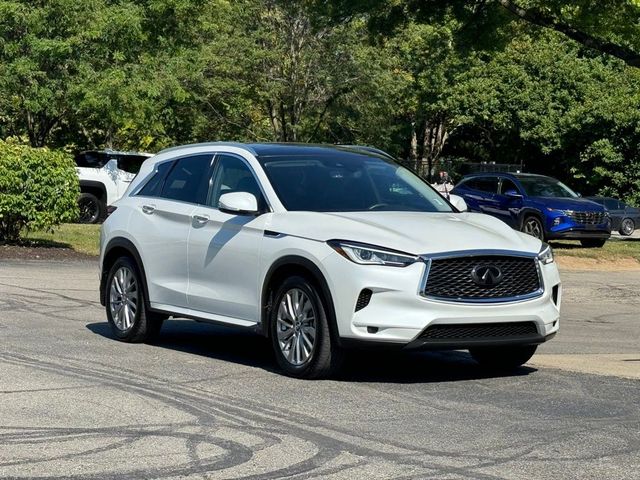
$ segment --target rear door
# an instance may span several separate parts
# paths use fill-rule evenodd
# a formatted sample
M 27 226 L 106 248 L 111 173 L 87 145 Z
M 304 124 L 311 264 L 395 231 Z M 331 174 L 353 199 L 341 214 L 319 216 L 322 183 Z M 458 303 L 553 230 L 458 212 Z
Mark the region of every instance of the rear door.
M 499 203 L 496 198 L 498 187 L 498 176 L 483 176 L 473 177 L 464 182 L 465 190 L 463 196 L 468 205 L 470 210 L 482 213 L 492 214 L 497 216 L 497 212 Z
M 189 239 L 189 279 L 188 302 L 191 309 L 220 317 L 224 320 L 243 325 L 259 322 L 260 288 L 258 283 L 260 252 L 266 221 L 270 215 L 238 215 L 221 211 L 217 208 L 220 196 L 225 193 L 244 191 L 256 196 L 260 210 L 267 213 L 268 207 L 259 184 L 249 163 L 243 158 L 233 154 L 221 153 L 216 155 L 214 171 L 210 183 L 210 192 L 204 206 L 200 205 L 192 212 L 191 231 Z
M 161 165 L 157 168 L 166 170 L 164 177 L 153 177 L 136 196 L 136 210 L 131 219 L 129 229 L 134 238 L 138 240 L 147 279 L 150 301 L 155 308 L 167 308 L 173 306 L 187 308 L 187 289 L 188 279 L 187 256 L 187 243 L 191 222 L 191 216 L 198 202 L 205 203 L 209 176 L 213 154 L 200 154 L 182 157 L 170 162 L 167 166 Z

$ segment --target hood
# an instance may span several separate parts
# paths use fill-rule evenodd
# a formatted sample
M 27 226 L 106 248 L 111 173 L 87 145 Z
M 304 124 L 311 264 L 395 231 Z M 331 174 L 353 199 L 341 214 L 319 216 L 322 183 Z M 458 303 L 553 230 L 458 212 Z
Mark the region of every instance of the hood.
M 531 199 L 544 206 L 550 208 L 561 210 L 586 211 L 604 211 L 604 206 L 584 198 L 572 198 L 550 197 L 530 197 Z
M 336 239 L 365 243 L 397 250 L 417 255 L 465 250 L 489 249 L 522 251 L 536 253 L 540 250 L 541 242 L 535 238 L 516 231 L 498 219 L 483 214 L 471 213 L 377 212 L 324 213 L 318 212 L 290 212 L 273 214 L 267 228 L 284 234 L 293 235 L 320 241 Z

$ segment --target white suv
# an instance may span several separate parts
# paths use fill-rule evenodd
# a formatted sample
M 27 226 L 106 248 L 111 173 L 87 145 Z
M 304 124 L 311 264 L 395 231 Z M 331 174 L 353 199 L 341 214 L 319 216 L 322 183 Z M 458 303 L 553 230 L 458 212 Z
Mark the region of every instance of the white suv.
M 211 143 L 167 149 L 147 161 L 101 229 L 101 300 L 114 333 L 121 341 L 149 341 L 157 334 L 165 317 L 181 317 L 253 329 L 271 339 L 278 363 L 289 376 L 316 378 L 335 372 L 345 347 L 369 344 L 407 348 L 468 349 L 476 360 L 491 367 L 513 368 L 527 362 L 540 344 L 558 332 L 561 289 L 559 274 L 550 248 L 535 238 L 516 231 L 492 216 L 464 212 L 464 201 L 452 195 L 450 204 L 425 182 L 384 155 L 358 148 L 304 145 Z
M 84 151 L 75 156 L 76 168 L 79 179 L 81 193 L 78 199 L 78 203 L 80 214 L 78 223 L 97 223 L 105 219 L 107 206 L 119 199 L 124 193 L 138 172 L 143 162 L 152 155 L 143 153 L 125 152 L 120 152 L 109 150 L 103 151 Z

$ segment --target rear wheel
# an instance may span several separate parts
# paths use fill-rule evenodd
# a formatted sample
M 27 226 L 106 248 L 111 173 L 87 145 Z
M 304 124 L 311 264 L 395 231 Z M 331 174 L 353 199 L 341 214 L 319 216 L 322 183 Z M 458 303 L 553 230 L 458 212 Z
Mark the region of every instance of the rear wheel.
M 624 236 L 627 236 L 632 235 L 635 230 L 635 225 L 633 220 L 629 218 L 625 218 L 621 223 L 620 230 L 619 228 L 619 233 Z
M 109 324 L 115 336 L 120 340 L 133 343 L 153 341 L 159 334 L 164 317 L 147 311 L 142 287 L 141 278 L 136 265 L 129 257 L 119 257 L 109 271 L 106 286 L 106 311 Z
M 327 315 L 328 307 L 313 283 L 301 276 L 292 276 L 285 280 L 274 296 L 273 308 L 270 313 L 270 334 L 277 361 L 286 374 L 293 377 L 309 379 L 327 377 L 334 373 L 341 364 L 343 356 L 342 352 L 332 337 Z
M 604 246 L 606 242 L 606 239 L 584 239 L 580 240 L 581 245 L 586 248 L 599 248 Z
M 79 215 L 78 222 L 84 224 L 93 224 L 97 223 L 103 219 L 106 211 L 106 207 L 102 201 L 93 194 L 85 192 L 80 194 L 78 201 Z
M 534 216 L 529 216 L 524 219 L 521 231 L 525 233 L 541 240 L 544 240 L 545 235 L 544 230 L 542 223 L 538 217 Z
M 531 359 L 536 351 L 538 345 L 527 345 L 523 346 L 495 347 L 483 347 L 468 349 L 474 360 L 484 367 L 495 369 L 511 370 L 521 366 Z

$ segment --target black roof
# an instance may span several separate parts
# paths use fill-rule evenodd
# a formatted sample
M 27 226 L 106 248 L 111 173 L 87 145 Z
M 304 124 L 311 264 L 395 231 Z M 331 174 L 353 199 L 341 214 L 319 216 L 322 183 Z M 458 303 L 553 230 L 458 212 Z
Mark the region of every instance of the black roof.
M 516 178 L 554 178 L 547 176 L 538 174 L 528 173 L 523 173 L 501 172 L 497 171 L 495 172 L 480 172 L 469 174 L 464 176 L 464 178 L 479 177 L 499 175 L 500 176 Z
M 298 143 L 251 143 L 229 142 L 210 142 L 205 143 L 179 146 L 163 150 L 162 153 L 183 148 L 201 146 L 218 146 L 223 145 L 246 149 L 256 156 L 262 157 L 281 156 L 318 156 L 335 154 L 337 152 L 345 152 L 362 155 L 391 158 L 391 156 L 380 150 L 367 146 L 347 145 L 314 144 Z

